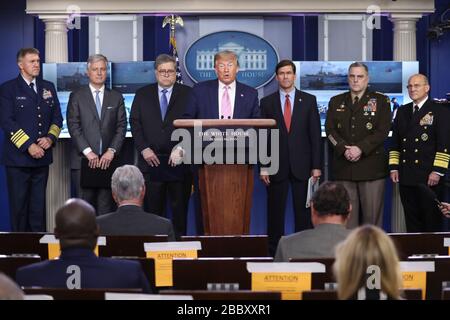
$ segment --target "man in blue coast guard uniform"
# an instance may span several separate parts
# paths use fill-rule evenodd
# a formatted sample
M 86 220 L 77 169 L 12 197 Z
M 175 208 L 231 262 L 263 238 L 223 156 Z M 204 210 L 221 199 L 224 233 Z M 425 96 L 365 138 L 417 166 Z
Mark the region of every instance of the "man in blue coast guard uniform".
M 54 85 L 50 82 L 36 78 L 40 72 L 40 64 L 39 51 L 34 48 L 22 48 L 17 54 L 17 62 L 20 72 L 17 78 L 8 81 L 0 86 L 0 124 L 5 135 L 1 163 L 5 165 L 10 206 L 10 211 L 12 231 L 30 231 L 37 232 L 46 230 L 45 213 L 45 197 L 49 166 L 52 162 L 52 149 L 60 133 L 62 125 L 62 117 L 59 103 Z

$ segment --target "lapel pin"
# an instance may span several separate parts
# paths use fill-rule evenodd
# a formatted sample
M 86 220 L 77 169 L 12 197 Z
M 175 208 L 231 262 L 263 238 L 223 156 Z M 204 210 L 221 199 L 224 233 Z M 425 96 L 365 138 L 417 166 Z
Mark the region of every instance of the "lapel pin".
M 241 93 L 240 96 L 243 97 L 244 97 L 244 94 Z

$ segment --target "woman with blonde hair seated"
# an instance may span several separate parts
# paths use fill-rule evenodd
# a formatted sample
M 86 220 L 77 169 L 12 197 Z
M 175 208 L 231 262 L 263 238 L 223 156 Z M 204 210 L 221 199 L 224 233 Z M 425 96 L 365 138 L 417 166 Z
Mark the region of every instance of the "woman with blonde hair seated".
M 336 259 L 333 267 L 338 285 L 338 297 L 342 300 L 352 299 L 365 300 L 401 299 L 399 290 L 401 286 L 402 282 L 399 260 L 396 249 L 393 242 L 385 232 L 376 226 L 370 225 L 364 225 L 352 231 L 345 241 L 341 242 L 336 249 Z

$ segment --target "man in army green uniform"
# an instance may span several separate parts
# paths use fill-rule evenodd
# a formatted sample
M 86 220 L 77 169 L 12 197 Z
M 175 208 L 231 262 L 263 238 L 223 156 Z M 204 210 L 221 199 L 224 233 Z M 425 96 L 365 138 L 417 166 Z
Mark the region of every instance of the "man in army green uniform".
M 410 98 L 414 101 L 398 109 L 393 128 L 392 145 L 389 155 L 390 176 L 394 183 L 399 183 L 400 195 L 405 214 L 406 227 L 408 232 L 433 232 L 442 231 L 442 216 L 434 198 L 442 199 L 444 188 L 444 176 L 447 170 L 450 157 L 449 152 L 449 134 L 448 125 L 450 118 L 447 108 L 433 102 L 428 96 L 430 88 L 427 77 L 421 74 L 417 74 L 410 77 L 407 87 Z
M 348 75 L 349 91 L 331 98 L 329 104 L 325 126 L 327 137 L 334 150 L 333 154 L 332 175 L 335 180 L 343 184 L 349 192 L 352 206 L 352 212 L 347 223 L 347 228 L 353 228 L 361 224 L 368 223 L 382 227 L 382 221 L 384 200 L 385 178 L 388 174 L 387 157 L 384 148 L 384 142 L 388 135 L 391 123 L 390 99 L 381 93 L 368 91 L 369 74 L 367 66 L 359 62 L 354 62 L 349 66 Z M 360 220 L 359 213 L 360 202 L 362 209 L 362 216 Z

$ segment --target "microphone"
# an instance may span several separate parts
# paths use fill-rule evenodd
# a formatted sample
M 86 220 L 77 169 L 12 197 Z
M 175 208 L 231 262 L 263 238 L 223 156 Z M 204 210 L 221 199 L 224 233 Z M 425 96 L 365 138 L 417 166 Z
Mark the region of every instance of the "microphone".
M 430 187 L 425 184 L 420 184 L 419 187 L 423 193 L 424 193 L 427 198 L 434 201 L 440 210 L 443 206 L 444 205 L 440 202 L 435 193 Z

